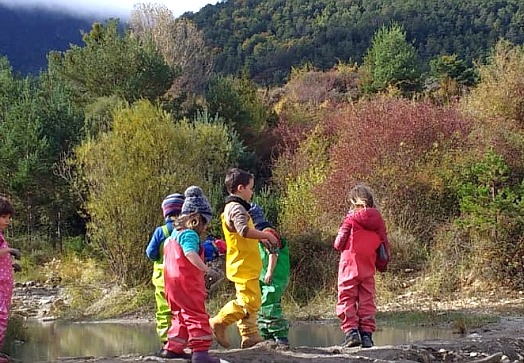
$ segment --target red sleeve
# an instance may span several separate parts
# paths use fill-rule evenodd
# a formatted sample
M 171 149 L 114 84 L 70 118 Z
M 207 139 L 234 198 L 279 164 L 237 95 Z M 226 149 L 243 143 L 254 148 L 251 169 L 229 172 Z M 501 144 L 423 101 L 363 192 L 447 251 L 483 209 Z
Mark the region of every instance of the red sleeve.
M 347 216 L 342 223 L 340 227 L 336 238 L 334 244 L 334 248 L 338 251 L 343 251 L 345 248 L 349 239 L 351 233 L 352 227 L 352 218 L 349 216 Z

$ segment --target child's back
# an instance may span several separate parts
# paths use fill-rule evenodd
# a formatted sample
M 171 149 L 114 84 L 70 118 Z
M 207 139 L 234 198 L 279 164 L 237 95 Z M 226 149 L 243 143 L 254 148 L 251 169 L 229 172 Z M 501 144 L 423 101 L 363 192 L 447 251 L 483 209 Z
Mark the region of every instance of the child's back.
M 338 274 L 338 297 L 336 309 L 337 316 L 342 320 L 341 327 L 345 334 L 343 345 L 351 347 L 361 345 L 365 348 L 373 346 L 372 334 L 376 328 L 375 316 L 376 310 L 375 301 L 375 271 L 377 267 L 377 251 L 382 242 L 386 245 L 388 257 L 389 255 L 389 243 L 387 239 L 386 227 L 381 215 L 376 206 L 371 190 L 366 185 L 358 185 L 350 191 L 349 199 L 351 203 L 351 209 L 341 225 L 336 239 L 334 243 L 334 248 L 341 252 Z
M 344 268 L 341 275 L 339 272 L 339 278 L 343 278 L 347 275 L 355 276 L 358 275 L 362 277 L 374 275 L 376 266 L 376 252 L 381 243 L 386 237 L 386 231 L 384 222 L 379 211 L 375 208 L 363 208 L 357 210 L 351 211 L 346 217 L 341 227 L 342 233 L 338 235 L 334 245 L 336 249 L 342 253 L 341 257 L 341 261 L 354 261 L 351 269 Z

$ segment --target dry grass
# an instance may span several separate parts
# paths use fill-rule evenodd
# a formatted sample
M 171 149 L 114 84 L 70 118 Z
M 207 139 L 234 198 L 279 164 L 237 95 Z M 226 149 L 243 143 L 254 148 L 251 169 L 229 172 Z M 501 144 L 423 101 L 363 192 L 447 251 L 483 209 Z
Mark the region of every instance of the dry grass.
M 292 295 L 288 293 L 283 296 L 283 308 L 286 315 L 289 319 L 300 320 L 318 320 L 336 318 L 335 309 L 335 305 L 337 300 L 336 291 L 333 289 L 323 289 L 316 294 L 312 299 L 310 299 L 306 305 L 302 305 L 293 299 Z
M 84 310 L 84 316 L 94 317 L 98 319 L 120 318 L 130 315 L 134 317 L 138 316 L 141 317 L 148 315 L 154 317 L 154 304 L 155 302 L 153 289 L 145 286 L 133 288 L 126 288 L 119 286 L 114 286 L 109 289 L 105 290 L 99 299 L 98 299 Z

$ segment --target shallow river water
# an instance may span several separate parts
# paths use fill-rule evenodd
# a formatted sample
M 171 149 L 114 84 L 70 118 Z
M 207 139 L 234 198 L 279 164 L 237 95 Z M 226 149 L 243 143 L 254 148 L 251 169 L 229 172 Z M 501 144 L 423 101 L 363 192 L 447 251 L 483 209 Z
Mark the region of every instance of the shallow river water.
M 47 362 L 62 357 L 99 356 L 111 356 L 135 353 L 150 355 L 159 348 L 159 344 L 153 323 L 105 322 L 74 323 L 57 321 L 44 323 L 36 322 L 28 322 L 29 331 L 32 338 L 30 342 L 14 344 L 6 349 L 11 356 L 21 362 L 28 363 Z M 323 347 L 336 345 L 341 343 L 343 336 L 338 323 L 334 322 L 324 323 L 316 322 L 297 322 L 291 325 L 289 339 L 292 346 L 316 346 Z M 420 327 L 406 327 L 398 328 L 387 326 L 381 326 L 379 321 L 379 331 L 375 332 L 373 338 L 376 345 L 394 345 L 429 339 L 444 339 L 456 337 L 450 330 Z M 239 346 L 239 337 L 235 330 L 236 326 L 231 326 L 228 331 L 234 348 Z

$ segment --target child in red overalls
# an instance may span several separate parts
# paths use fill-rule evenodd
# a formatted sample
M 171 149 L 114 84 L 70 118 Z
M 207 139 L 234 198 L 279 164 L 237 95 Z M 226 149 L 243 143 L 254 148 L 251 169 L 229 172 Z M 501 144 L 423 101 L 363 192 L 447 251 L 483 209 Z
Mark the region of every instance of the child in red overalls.
M 366 185 L 358 185 L 350 191 L 349 198 L 351 207 L 340 228 L 333 247 L 341 253 L 338 275 L 338 299 L 336 309 L 337 316 L 342 320 L 341 327 L 345 334 L 345 339 L 342 345 L 350 347 L 360 346 L 368 348 L 373 346 L 372 333 L 376 330 L 375 319 L 376 306 L 374 301 L 375 295 L 375 270 L 377 266 L 377 251 L 381 243 L 384 243 L 387 255 L 389 261 L 389 244 L 385 224 L 376 206 L 372 192 Z M 385 267 L 381 265 L 379 269 L 383 270 Z
M 208 352 L 212 342 L 213 337 L 209 322 L 209 316 L 206 311 L 205 300 L 207 295 L 204 277 L 209 268 L 204 262 L 203 249 L 200 242 L 212 218 L 211 206 L 200 188 L 196 186 L 190 186 L 185 192 L 185 197 L 180 216 L 175 222 L 175 229 L 164 245 L 164 278 L 166 299 L 171 310 L 172 320 L 168 333 L 168 340 L 163 349 L 165 350 L 164 358 L 191 358 L 183 351 L 186 347 L 192 350 L 191 363 L 219 363 L 221 359 L 210 356 Z

